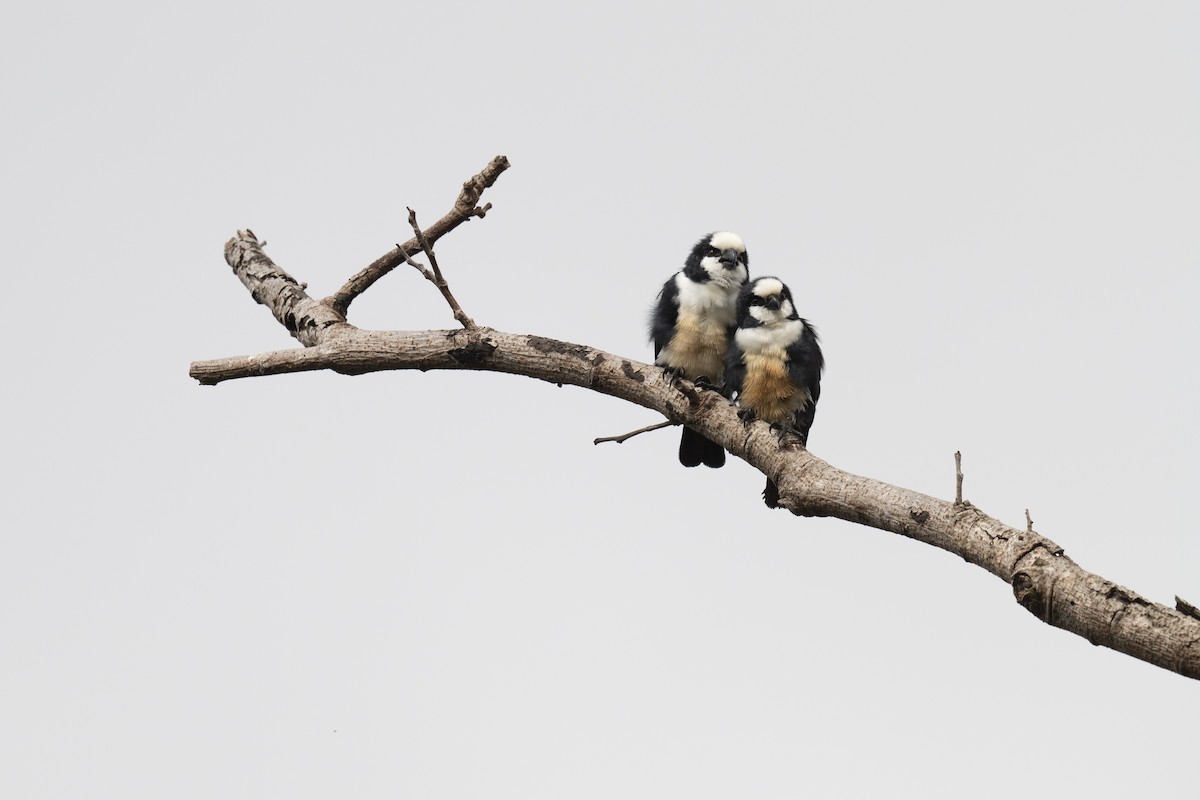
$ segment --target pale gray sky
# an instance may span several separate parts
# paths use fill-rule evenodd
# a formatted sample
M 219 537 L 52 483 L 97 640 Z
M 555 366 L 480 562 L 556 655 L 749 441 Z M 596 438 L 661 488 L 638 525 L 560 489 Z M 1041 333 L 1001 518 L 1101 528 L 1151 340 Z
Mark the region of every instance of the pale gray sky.
M 953 496 L 953 451 L 964 452 L 967 498 L 1012 525 L 1025 513 L 1082 565 L 1161 602 L 1200 597 L 1200 539 L 1196 536 L 1195 301 L 1200 284 L 1200 7 L 1188 2 L 1009 2 L 348 4 L 323 9 L 259 3 L 38 5 L 5 11 L 0 29 L 3 202 L 9 334 L 0 604 L 0 795 L 15 798 L 594 798 L 1121 797 L 1194 798 L 1199 685 L 1036 622 L 992 575 L 916 542 L 831 520 L 799 520 L 761 505 L 761 475 L 736 459 L 719 472 L 678 467 L 673 431 L 597 448 L 590 441 L 657 421 L 650 412 L 598 395 L 490 373 L 301 374 L 200 388 L 186 376 L 190 360 L 287 348 L 294 343 L 228 272 L 221 247 L 237 227 L 253 227 L 278 263 L 322 296 L 406 235 L 405 205 L 430 222 L 447 210 L 461 182 L 500 152 L 514 164 L 488 196 L 495 210 L 443 240 L 439 257 L 466 309 L 481 325 L 578 341 L 648 361 L 644 319 L 657 290 L 702 233 L 726 227 L 746 238 L 753 273 L 783 276 L 824 338 L 828 368 L 810 447 L 834 465 L 944 498 Z M 454 327 L 436 291 L 412 272 L 393 273 L 353 306 L 351 322 L 373 328 Z

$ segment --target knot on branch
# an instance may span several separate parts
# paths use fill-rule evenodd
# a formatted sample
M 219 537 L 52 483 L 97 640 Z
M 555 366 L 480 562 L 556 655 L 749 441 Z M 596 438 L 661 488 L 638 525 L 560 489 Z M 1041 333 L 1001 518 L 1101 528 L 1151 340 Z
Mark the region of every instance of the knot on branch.
M 1019 605 L 1044 622 L 1048 622 L 1048 605 L 1044 596 L 1032 576 L 1025 572 L 1019 572 L 1013 576 L 1012 585 L 1014 596 Z
M 464 347 L 456 348 L 449 351 L 449 356 L 457 363 L 465 367 L 476 367 L 486 363 L 497 349 L 497 345 L 490 340 L 473 337 Z

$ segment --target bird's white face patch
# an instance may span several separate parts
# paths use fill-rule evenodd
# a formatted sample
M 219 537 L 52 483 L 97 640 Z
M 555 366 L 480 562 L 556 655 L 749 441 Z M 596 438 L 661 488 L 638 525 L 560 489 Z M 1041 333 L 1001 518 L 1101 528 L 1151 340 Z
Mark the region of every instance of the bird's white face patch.
M 754 294 L 765 299 L 773 295 L 778 295 L 782 294 L 784 286 L 780 280 L 773 278 L 765 278 L 757 280 L 752 289 Z
M 741 259 L 735 268 L 730 269 L 721 263 L 719 255 L 705 255 L 699 263 L 713 282 L 718 284 L 727 290 L 737 291 L 748 279 L 748 273 L 745 265 Z M 732 249 L 741 254 L 745 254 L 745 246 L 740 236 L 730 232 L 718 232 L 711 235 L 708 246 L 722 253 L 726 250 Z
M 794 311 L 793 303 L 783 296 L 784 284 L 776 278 L 763 278 L 755 282 L 751 290 L 754 295 L 764 300 L 774 297 L 780 297 L 780 306 L 778 310 L 773 310 L 763 305 L 750 305 L 749 310 L 750 315 L 765 326 L 776 326 L 783 323 L 788 322 Z
M 721 231 L 713 234 L 710 241 L 711 245 L 722 251 L 729 249 L 733 249 L 743 254 L 746 250 L 744 243 L 740 236 L 735 233 L 725 231 Z
M 721 287 L 723 291 L 729 292 L 732 298 L 736 298 L 737 293 L 748 278 L 746 266 L 740 263 L 733 269 L 728 269 L 720 262 L 718 257 L 706 256 L 701 261 L 701 265 L 711 278 L 710 282 Z
M 764 306 L 751 306 L 749 310 L 750 315 L 761 323 L 766 326 L 771 326 L 793 321 L 789 319 L 792 315 L 794 309 L 790 301 L 785 299 L 781 303 L 780 307 L 777 311 Z

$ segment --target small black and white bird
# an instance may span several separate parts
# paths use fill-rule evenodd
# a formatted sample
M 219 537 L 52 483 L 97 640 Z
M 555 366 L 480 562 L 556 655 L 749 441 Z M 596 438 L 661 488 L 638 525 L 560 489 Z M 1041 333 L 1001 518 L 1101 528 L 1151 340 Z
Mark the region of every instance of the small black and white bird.
M 725 371 L 725 392 L 741 406 L 743 419 L 759 418 L 779 427 L 781 435 L 792 431 L 806 447 L 820 393 L 820 382 L 824 361 L 816 332 L 806 320 L 798 316 L 790 290 L 778 277 L 760 277 L 744 286 L 738 299 L 737 326 L 729 346 Z M 768 478 L 763 497 L 768 508 L 779 507 L 779 488 Z
M 683 268 L 666 281 L 658 297 L 650 321 L 650 336 L 654 344 L 656 364 L 692 381 L 717 386 L 722 382 L 726 354 L 735 323 L 738 293 L 748 278 L 748 256 L 743 240 L 735 233 L 721 231 L 707 235 L 695 244 Z M 702 463 L 715 469 L 725 464 L 725 453 L 722 447 L 685 426 L 679 449 L 679 460 L 684 466 L 693 467 Z

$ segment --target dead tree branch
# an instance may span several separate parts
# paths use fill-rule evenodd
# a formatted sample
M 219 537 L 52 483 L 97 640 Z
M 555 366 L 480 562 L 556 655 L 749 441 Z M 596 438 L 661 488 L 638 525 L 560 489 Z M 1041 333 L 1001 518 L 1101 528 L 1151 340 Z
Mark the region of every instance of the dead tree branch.
M 1156 603 L 1079 566 L 1054 542 L 1033 530 L 1029 519 L 1025 530 L 1009 527 L 961 499 L 961 457 L 956 453 L 956 500 L 945 501 L 839 470 L 789 438 L 782 441 L 763 421 L 745 425 L 731 404 L 715 392 L 699 391 L 687 380 L 669 379 L 657 367 L 583 345 L 465 324 L 462 330 L 410 331 L 367 331 L 349 324 L 338 310 L 403 259 L 400 249 L 380 260 L 386 265 L 350 282 L 331 299 L 315 302 L 299 284 L 266 256 L 252 231 L 240 231 L 225 247 L 227 261 L 254 297 L 306 347 L 258 355 L 193 362 L 189 374 L 202 384 L 211 385 L 233 379 L 325 369 L 351 375 L 383 370 L 469 369 L 522 375 L 556 384 L 576 385 L 625 400 L 665 415 L 668 424 L 686 424 L 772 478 L 779 487 L 782 505 L 798 516 L 827 516 L 906 536 L 955 554 L 1009 583 L 1019 604 L 1044 622 L 1192 679 L 1200 679 L 1200 612 L 1177 597 L 1177 609 Z M 487 184 L 484 171 L 459 198 L 472 207 Z M 428 243 L 409 242 L 427 253 L 435 238 L 424 232 Z M 494 159 L 492 181 L 508 162 Z

